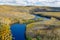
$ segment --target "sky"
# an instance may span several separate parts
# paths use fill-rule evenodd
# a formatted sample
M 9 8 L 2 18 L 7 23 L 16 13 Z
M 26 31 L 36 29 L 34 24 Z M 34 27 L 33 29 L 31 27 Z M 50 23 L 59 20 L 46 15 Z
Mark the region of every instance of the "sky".
M 0 5 L 13 5 L 26 6 L 30 5 L 37 6 L 47 6 L 56 7 L 60 7 L 60 0 L 0 0 Z

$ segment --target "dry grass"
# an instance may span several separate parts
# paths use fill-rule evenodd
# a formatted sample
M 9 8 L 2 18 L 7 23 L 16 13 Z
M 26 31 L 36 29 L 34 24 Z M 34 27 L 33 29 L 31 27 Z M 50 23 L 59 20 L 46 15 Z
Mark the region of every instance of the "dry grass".
M 60 12 L 35 12 L 35 14 L 38 14 L 44 16 L 49 16 L 60 17 Z
M 32 23 L 27 25 L 26 33 L 28 37 L 29 34 L 32 38 L 32 39 L 37 37 L 38 35 L 40 39 L 41 37 L 41 40 L 60 40 L 60 21 L 54 18 L 51 18 L 51 20 L 47 20 L 45 21 Z M 51 29 L 48 29 L 49 28 Z M 32 35 L 33 35 L 33 36 L 32 37 Z

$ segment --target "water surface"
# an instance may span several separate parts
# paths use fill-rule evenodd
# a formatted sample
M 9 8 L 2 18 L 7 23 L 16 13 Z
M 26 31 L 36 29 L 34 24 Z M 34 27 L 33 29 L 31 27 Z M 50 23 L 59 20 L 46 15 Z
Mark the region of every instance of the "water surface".
M 15 40 L 25 40 L 25 31 L 26 25 L 24 24 L 17 24 L 19 23 L 11 25 L 11 31 L 14 38 L 12 39 Z

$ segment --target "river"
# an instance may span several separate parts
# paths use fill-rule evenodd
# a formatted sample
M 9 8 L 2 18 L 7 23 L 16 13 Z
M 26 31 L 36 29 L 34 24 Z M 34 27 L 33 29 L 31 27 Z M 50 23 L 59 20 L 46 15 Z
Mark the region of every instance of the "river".
M 25 29 L 26 31 L 25 27 L 26 29 L 26 24 L 20 24 L 16 23 L 16 24 L 11 25 L 11 31 L 13 38 L 13 40 L 25 40 Z
M 18 23 L 16 23 L 11 25 L 11 32 L 13 37 L 13 40 L 25 40 L 25 31 L 26 31 L 26 24 L 18 24 Z M 40 16 L 36 16 L 34 19 L 41 18 Z M 45 18 L 45 20 L 48 20 L 48 18 Z M 43 17 L 42 18 L 43 18 Z

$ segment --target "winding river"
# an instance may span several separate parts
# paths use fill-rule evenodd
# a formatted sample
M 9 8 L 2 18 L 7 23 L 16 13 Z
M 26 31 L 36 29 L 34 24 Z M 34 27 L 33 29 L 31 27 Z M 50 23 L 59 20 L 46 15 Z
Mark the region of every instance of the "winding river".
M 26 24 L 21 24 L 15 23 L 17 24 L 12 24 L 11 27 L 11 31 L 13 38 L 13 40 L 25 40 L 25 34 L 26 28 Z M 39 16 L 37 16 L 33 19 L 42 18 Z M 47 19 L 49 18 L 45 18 L 45 20 Z

